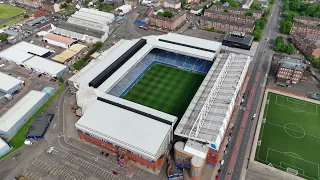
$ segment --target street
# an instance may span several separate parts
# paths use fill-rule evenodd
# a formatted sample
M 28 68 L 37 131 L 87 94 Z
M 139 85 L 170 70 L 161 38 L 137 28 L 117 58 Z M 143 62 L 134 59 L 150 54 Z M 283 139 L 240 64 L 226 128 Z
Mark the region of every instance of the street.
M 249 155 L 248 149 L 249 142 L 252 141 L 254 133 L 253 133 L 256 127 L 256 121 L 251 121 L 253 114 L 257 114 L 260 108 L 261 102 L 261 97 L 263 94 L 265 88 L 266 78 L 268 75 L 269 70 L 269 66 L 274 52 L 270 47 L 269 43 L 270 39 L 275 39 L 278 33 L 278 25 L 280 21 L 280 11 L 282 10 L 281 1 L 277 1 L 273 6 L 268 22 L 266 26 L 261 40 L 248 73 L 248 84 L 244 92 L 246 92 L 245 100 L 242 106 L 250 111 L 239 111 L 238 116 L 235 122 L 234 126 L 233 135 L 229 144 L 230 151 L 225 155 L 224 159 L 225 163 L 221 167 L 221 173 L 220 178 L 223 179 L 231 180 L 245 179 L 244 177 L 240 177 L 243 169 L 246 169 L 247 164 Z

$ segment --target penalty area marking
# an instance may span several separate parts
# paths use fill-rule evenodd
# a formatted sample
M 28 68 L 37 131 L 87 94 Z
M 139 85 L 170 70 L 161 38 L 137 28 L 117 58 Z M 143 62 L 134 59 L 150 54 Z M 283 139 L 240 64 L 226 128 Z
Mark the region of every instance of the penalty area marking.
M 295 112 L 301 113 L 299 112 L 304 113 L 308 113 L 309 114 L 316 115 L 317 116 L 318 114 L 317 109 L 317 105 L 316 108 L 316 112 L 314 113 L 315 112 L 310 112 L 303 110 L 290 107 L 286 105 L 284 105 L 280 103 L 278 103 L 278 98 L 277 100 L 278 96 L 279 95 L 276 95 L 276 99 L 275 104 L 279 106 L 285 107 Z
M 280 162 L 280 167 L 285 168 L 287 167 L 283 167 L 282 164 L 284 164 L 292 168 L 293 169 L 297 170 L 297 169 L 302 171 L 303 176 L 304 174 L 304 169 L 300 168 L 297 167 L 290 164 L 284 163 L 285 162 Z M 300 174 L 302 173 L 297 173 Z
M 301 100 L 297 100 L 300 101 L 301 101 L 303 102 L 301 103 L 290 100 L 289 101 L 289 97 L 287 97 L 287 101 L 293 103 L 306 106 L 306 102 L 305 102 Z M 291 98 L 290 97 L 290 99 L 291 99 Z
M 291 155 L 295 156 L 300 159 L 302 159 L 298 154 L 291 152 L 284 152 L 284 154 L 288 155 L 292 154 Z

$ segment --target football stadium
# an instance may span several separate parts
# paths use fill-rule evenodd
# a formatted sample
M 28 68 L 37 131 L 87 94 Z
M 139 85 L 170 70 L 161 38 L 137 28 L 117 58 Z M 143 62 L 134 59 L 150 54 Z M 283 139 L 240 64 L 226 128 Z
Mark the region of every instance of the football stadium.
M 119 154 L 119 164 L 125 166 L 128 161 L 132 161 L 148 167 L 156 172 L 160 170 L 169 157 L 169 153 L 174 144 L 179 156 L 174 158 L 177 165 L 195 169 L 192 176 L 199 177 L 204 163 L 207 162 L 207 156 L 211 152 L 210 157 L 216 159 L 211 164 L 217 163 L 219 147 L 228 125 L 238 93 L 245 79 L 250 61 L 248 56 L 232 54 L 220 54 L 221 43 L 177 34 L 170 33 L 165 35 L 153 36 L 147 36 L 140 39 L 128 40 L 121 40 L 94 60 L 68 80 L 71 91 L 76 94 L 77 104 L 81 108 L 80 118 L 75 125 L 81 138 Z
M 299 176 L 306 179 L 320 179 L 319 172 L 320 159 L 317 155 L 320 149 L 320 144 L 318 140 L 320 136 L 320 134 L 318 130 L 320 127 L 319 123 L 320 117 L 318 110 L 320 106 L 319 104 L 312 100 L 280 92 L 272 91 L 268 91 L 265 95 L 264 105 L 265 107 L 261 119 L 260 133 L 257 131 L 257 145 L 256 149 L 255 160 L 271 167 L 279 169 L 292 175 Z

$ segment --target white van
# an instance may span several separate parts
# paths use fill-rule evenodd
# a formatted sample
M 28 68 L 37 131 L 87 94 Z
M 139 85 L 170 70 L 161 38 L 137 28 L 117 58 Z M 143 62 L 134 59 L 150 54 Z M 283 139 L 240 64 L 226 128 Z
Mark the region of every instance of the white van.
M 25 145 L 32 145 L 34 143 L 30 142 L 32 141 L 26 140 L 24 142 Z

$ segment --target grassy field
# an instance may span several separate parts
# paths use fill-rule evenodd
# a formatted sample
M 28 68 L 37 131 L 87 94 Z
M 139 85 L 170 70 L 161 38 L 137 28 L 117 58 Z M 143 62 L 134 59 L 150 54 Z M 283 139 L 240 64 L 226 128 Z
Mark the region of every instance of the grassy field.
M 269 93 L 267 102 L 265 106 L 265 111 L 263 117 L 263 121 L 260 132 L 256 155 L 255 159 L 258 161 L 279 169 L 285 171 L 296 174 L 301 177 L 312 180 L 316 180 L 320 179 L 319 171 L 320 161 L 320 156 L 318 156 L 320 149 L 320 115 L 318 111 L 320 110 L 320 105 L 315 104 L 281 95 L 273 93 Z
M 195 73 L 180 69 L 160 64 L 154 64 L 124 96 L 123 98 L 167 113 L 171 114 L 181 118 L 183 114 L 203 80 L 205 76 L 204 75 Z
M 11 151 L 2 157 L 0 157 L 0 161 L 1 160 L 14 151 L 18 149 L 24 145 L 25 137 L 29 127 L 35 118 L 47 108 L 55 99 L 65 88 L 65 85 L 63 85 L 56 91 L 54 95 L 49 98 L 47 102 L 45 102 L 43 106 L 32 116 L 31 117 L 20 129 L 17 133 L 9 142 L 9 143 L 13 148 Z
M 2 28 L 10 26 L 17 23 L 23 19 L 25 18 L 23 16 L 19 16 L 19 17 L 6 22 L 2 24 L 0 24 L 0 28 Z
M 0 4 L 0 19 L 7 19 L 23 13 L 27 10 L 20 8 L 6 4 Z

